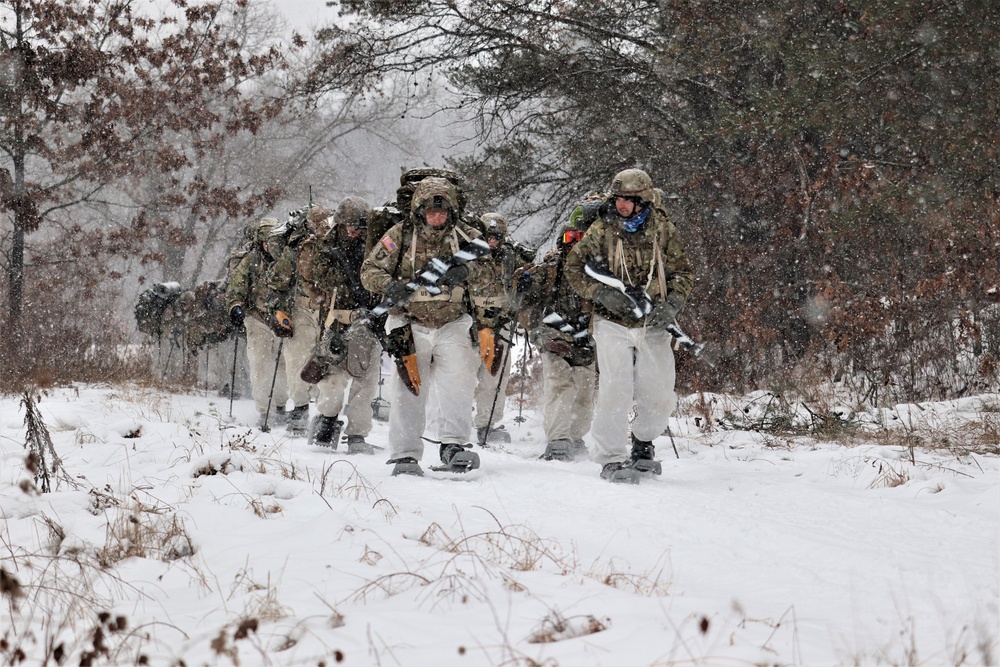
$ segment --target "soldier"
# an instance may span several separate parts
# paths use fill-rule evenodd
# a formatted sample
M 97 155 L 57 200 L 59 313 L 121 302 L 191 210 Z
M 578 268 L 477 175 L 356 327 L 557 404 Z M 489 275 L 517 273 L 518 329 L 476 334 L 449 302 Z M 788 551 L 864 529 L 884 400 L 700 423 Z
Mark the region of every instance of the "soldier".
M 652 440 L 664 432 L 677 400 L 674 392 L 675 370 L 670 334 L 666 330 L 683 306 L 693 286 L 693 273 L 678 235 L 648 174 L 640 169 L 627 169 L 615 175 L 596 221 L 569 254 L 564 269 L 571 286 L 582 297 L 595 303 L 593 331 L 601 376 L 593 428 L 597 461 L 604 465 L 600 476 L 611 481 L 638 482 L 640 470 L 659 472 Z M 641 295 L 643 290 L 651 297 L 652 309 L 646 316 L 636 308 L 637 300 L 609 283 L 616 281 L 633 294 Z M 628 414 L 634 405 L 636 412 L 631 438 L 631 452 L 628 445 Z M 611 280 L 598 280 L 603 275 Z
M 510 438 L 503 426 L 493 426 L 503 418 L 511 365 L 510 345 L 513 339 L 515 324 L 512 312 L 513 276 L 515 271 L 534 259 L 536 253 L 508 239 L 508 224 L 500 213 L 492 212 L 481 215 L 480 222 L 500 278 L 472 296 L 480 342 L 482 362 L 479 366 L 475 391 L 475 423 L 478 445 L 486 445 L 488 436 L 489 442 L 510 442 Z
M 266 280 L 267 269 L 273 261 L 266 244 L 268 238 L 278 224 L 276 219 L 267 218 L 247 224 L 245 234 L 251 242 L 249 250 L 231 270 L 226 291 L 226 307 L 233 325 L 246 327 L 247 356 L 250 373 L 251 391 L 259 416 L 258 427 L 264 427 L 268 419 L 267 408 L 272 399 L 275 406 L 276 422 L 283 422 L 285 418 L 285 405 L 288 399 L 285 377 L 284 359 L 278 355 L 279 342 L 272 330 L 273 315 L 270 304 L 270 295 Z M 272 379 L 274 386 L 271 395 Z
M 531 343 L 541 350 L 544 398 L 543 421 L 548 446 L 541 457 L 545 460 L 572 460 L 587 454 L 583 438 L 590 429 L 594 410 L 594 393 L 596 374 L 594 344 L 588 330 L 593 305 L 579 297 L 565 278 L 565 261 L 572 249 L 585 233 L 581 222 L 575 220 L 564 227 L 553 250 L 549 251 L 539 263 L 525 267 L 516 273 L 517 290 L 526 307 L 520 315 L 521 323 L 529 330 Z
M 426 177 L 418 183 L 414 191 L 407 219 L 391 228 L 369 254 L 362 267 L 362 283 L 369 291 L 381 293 L 398 304 L 390 312 L 385 328 L 391 338 L 411 350 L 415 365 L 410 368 L 419 377 L 395 378 L 391 390 L 393 407 L 389 418 L 390 463 L 395 464 L 393 474 L 424 474 L 418 464 L 424 449 L 422 437 L 427 418 L 425 411 L 429 391 L 433 385 L 440 411 L 439 423 L 440 459 L 448 470 L 463 471 L 479 467 L 478 455 L 465 451 L 471 428 L 471 405 L 478 359 L 469 337 L 472 318 L 464 299 L 464 292 L 471 287 L 480 289 L 494 278 L 491 263 L 475 262 L 453 266 L 438 281 L 439 295 L 422 287 L 412 294 L 404 284 L 413 279 L 431 258 L 448 258 L 482 233 L 460 220 L 459 191 L 448 179 L 437 177 Z M 416 393 L 407 387 L 415 384 Z
M 286 380 L 289 396 L 295 407 L 288 413 L 286 433 L 291 436 L 306 436 L 308 429 L 311 385 L 301 378 L 301 371 L 312 355 L 320 336 L 319 311 L 325 307 L 325 294 L 298 280 L 298 256 L 303 247 L 315 236 L 323 236 L 328 229 L 327 220 L 334 213 L 324 206 L 311 206 L 307 208 L 293 211 L 285 223 L 273 231 L 269 241 L 275 254 L 275 261 L 268 271 L 267 280 L 274 296 L 273 307 L 272 328 L 278 336 L 285 338 L 284 349 Z
M 304 287 L 321 295 L 326 306 L 323 322 L 324 333 L 312 357 L 301 373 L 303 379 L 318 384 L 317 415 L 313 421 L 310 433 L 311 442 L 336 449 L 345 423 L 337 417 L 344 406 L 344 393 L 350 383 L 346 430 L 348 454 L 373 454 L 376 449 L 365 440 L 372 428 L 371 403 L 377 391 L 380 367 L 381 348 L 369 328 L 348 326 L 371 307 L 371 296 L 360 284 L 361 265 L 365 258 L 366 231 L 371 208 L 361 197 L 347 197 L 341 202 L 333 216 L 334 226 L 322 237 L 317 236 L 304 245 L 299 257 L 299 279 Z

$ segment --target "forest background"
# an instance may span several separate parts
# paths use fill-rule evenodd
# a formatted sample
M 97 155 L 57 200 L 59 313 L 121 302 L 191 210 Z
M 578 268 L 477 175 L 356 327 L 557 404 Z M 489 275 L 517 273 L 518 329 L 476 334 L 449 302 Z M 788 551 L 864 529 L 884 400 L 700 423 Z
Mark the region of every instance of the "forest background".
M 1000 204 L 1000 11 L 992 1 L 859 0 L 817 3 L 800 0 L 495 0 L 489 3 L 440 0 L 316 0 L 317 27 L 289 32 L 271 4 L 255 0 L 137 2 L 133 0 L 8 0 L 0 3 L 0 292 L 0 388 L 8 391 L 69 380 L 128 379 L 148 373 L 152 358 L 124 359 L 120 350 L 143 339 L 131 318 L 136 295 L 155 281 L 176 280 L 186 286 L 225 276 L 226 258 L 248 220 L 358 193 L 376 205 L 393 199 L 401 168 L 450 166 L 463 174 L 473 210 L 504 212 L 522 243 L 546 247 L 576 201 L 625 167 L 643 167 L 664 191 L 699 277 L 681 323 L 694 338 L 713 342 L 722 353 L 714 368 L 680 356 L 680 390 L 745 391 L 800 382 L 839 381 L 872 403 L 958 397 L 997 387 Z

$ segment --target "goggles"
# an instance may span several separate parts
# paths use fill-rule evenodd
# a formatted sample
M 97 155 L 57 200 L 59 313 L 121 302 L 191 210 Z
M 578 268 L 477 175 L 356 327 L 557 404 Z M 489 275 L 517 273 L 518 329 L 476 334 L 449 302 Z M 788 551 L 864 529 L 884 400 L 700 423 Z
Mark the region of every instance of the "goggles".
M 562 243 L 567 245 L 578 241 L 582 239 L 585 234 L 585 232 L 579 230 L 571 229 L 572 230 L 567 230 L 562 233 Z

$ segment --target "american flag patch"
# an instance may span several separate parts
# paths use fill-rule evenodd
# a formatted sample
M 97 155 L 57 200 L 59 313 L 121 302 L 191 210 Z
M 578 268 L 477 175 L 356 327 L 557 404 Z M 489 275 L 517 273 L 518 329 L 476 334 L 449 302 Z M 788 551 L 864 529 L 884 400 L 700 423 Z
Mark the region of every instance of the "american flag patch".
M 381 239 L 381 243 L 386 250 L 390 253 L 396 250 L 396 245 L 390 236 L 386 236 Z

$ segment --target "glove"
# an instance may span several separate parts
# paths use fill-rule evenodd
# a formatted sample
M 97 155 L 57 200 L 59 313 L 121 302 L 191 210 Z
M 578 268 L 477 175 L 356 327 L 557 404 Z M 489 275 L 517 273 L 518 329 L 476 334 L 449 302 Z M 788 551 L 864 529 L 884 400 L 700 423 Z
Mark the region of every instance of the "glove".
M 646 318 L 646 322 L 647 326 L 660 329 L 664 329 L 674 322 L 683 305 L 679 298 L 671 294 L 663 301 L 656 304 Z
M 529 292 L 533 286 L 534 282 L 534 275 L 530 272 L 526 271 L 517 277 L 516 291 L 517 294 L 523 294 Z
M 405 284 L 399 281 L 393 281 L 387 285 L 383 293 L 385 299 L 393 303 L 400 303 L 406 300 L 410 296 L 410 291 Z
M 244 326 L 245 316 L 243 308 L 236 304 L 231 310 L 229 316 L 230 316 L 230 320 L 233 326 L 238 328 Z
M 283 311 L 276 311 L 273 317 L 268 319 L 268 325 L 274 335 L 280 338 L 289 338 L 295 335 L 290 317 Z
M 636 305 L 630 297 L 618 290 L 603 284 L 599 284 L 593 296 L 593 301 L 614 317 L 621 319 L 634 319 Z
M 441 277 L 438 281 L 438 285 L 449 286 L 453 286 L 466 282 L 470 272 L 468 267 L 464 264 L 459 264 L 448 269 Z
M 573 345 L 567 341 L 557 338 L 551 338 L 543 344 L 544 349 L 557 355 L 563 357 L 569 357 L 573 352 Z

